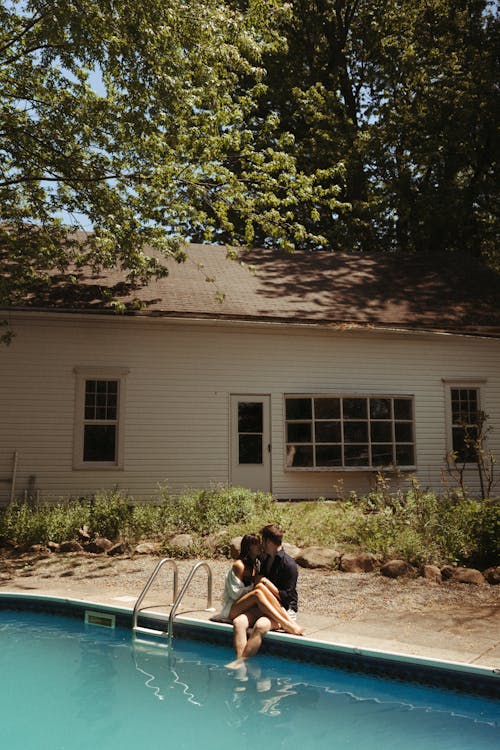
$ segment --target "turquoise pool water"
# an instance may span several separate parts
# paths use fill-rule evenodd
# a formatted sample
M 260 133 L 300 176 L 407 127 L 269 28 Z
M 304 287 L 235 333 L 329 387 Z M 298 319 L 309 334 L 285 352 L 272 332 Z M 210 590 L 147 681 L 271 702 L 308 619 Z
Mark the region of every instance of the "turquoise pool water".
M 228 669 L 225 665 L 233 658 L 230 648 L 175 638 L 173 653 L 154 645 L 134 644 L 128 629 L 111 630 L 86 625 L 80 620 L 38 613 L 2 611 L 0 615 L 0 746 L 14 750 L 98 750 L 179 748 L 213 750 L 277 749 L 320 750 L 434 750 L 497 750 L 500 746 L 500 703 L 482 697 L 292 661 L 262 654 L 251 660 L 245 673 Z

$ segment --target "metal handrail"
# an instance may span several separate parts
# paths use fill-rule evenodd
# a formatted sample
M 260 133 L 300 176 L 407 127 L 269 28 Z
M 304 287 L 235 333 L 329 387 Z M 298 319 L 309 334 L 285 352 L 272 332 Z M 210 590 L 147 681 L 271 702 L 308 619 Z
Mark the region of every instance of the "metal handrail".
M 135 604 L 133 612 L 133 622 L 132 627 L 134 631 L 137 627 L 137 622 L 141 604 L 163 565 L 170 562 L 174 567 L 173 590 L 173 605 L 175 606 L 178 600 L 178 567 L 176 561 L 172 558 L 163 558 L 157 564 Z
M 172 638 L 173 634 L 173 621 L 178 607 L 187 589 L 197 570 L 201 567 L 205 567 L 208 573 L 207 584 L 207 603 L 206 610 L 212 610 L 212 571 L 208 563 L 204 561 L 202 561 L 195 564 L 191 571 L 174 603 L 169 615 L 168 622 L 168 634 L 169 642 Z

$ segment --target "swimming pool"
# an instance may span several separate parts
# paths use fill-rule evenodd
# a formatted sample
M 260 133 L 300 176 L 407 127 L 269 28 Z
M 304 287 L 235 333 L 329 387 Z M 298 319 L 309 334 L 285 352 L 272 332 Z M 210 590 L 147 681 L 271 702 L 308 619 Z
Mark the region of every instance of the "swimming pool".
M 489 750 L 500 746 L 500 704 L 488 698 L 280 658 L 262 654 L 249 661 L 246 672 L 231 670 L 225 666 L 233 657 L 231 648 L 176 638 L 171 652 L 152 643 L 134 642 L 128 628 L 109 629 L 86 625 L 80 620 L 38 612 L 0 611 L 0 672 L 2 679 L 0 738 L 3 747 L 20 750 L 53 748 L 59 750 L 178 748 L 216 750 L 255 749 L 264 744 L 272 748 L 383 750 L 430 750 Z

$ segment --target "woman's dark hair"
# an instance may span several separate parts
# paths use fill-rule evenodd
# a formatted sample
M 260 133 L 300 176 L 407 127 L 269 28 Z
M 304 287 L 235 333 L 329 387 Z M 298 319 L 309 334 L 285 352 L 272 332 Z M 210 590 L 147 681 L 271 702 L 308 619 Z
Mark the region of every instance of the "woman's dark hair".
M 261 543 L 260 537 L 256 534 L 247 534 L 242 537 L 240 548 L 240 552 L 239 557 L 245 564 L 249 564 L 251 562 L 249 556 L 251 546 L 257 544 Z

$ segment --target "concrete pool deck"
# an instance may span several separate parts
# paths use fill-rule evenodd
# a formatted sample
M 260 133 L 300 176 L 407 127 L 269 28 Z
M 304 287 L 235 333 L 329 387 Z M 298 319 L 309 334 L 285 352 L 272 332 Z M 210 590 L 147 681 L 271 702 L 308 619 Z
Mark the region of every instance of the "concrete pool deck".
M 465 605 L 460 611 L 438 610 L 414 612 L 381 609 L 347 621 L 335 617 L 299 612 L 298 622 L 305 628 L 305 636 L 308 641 L 319 641 L 351 648 L 395 653 L 423 659 L 443 660 L 500 670 L 500 606 L 489 606 L 473 607 Z M 117 608 L 131 612 L 138 597 L 117 587 L 97 592 L 91 583 L 72 581 L 70 585 L 59 580 L 58 585 L 33 588 L 13 585 L 2 587 L 0 595 L 21 594 L 42 597 L 56 597 L 61 599 L 87 601 L 89 606 Z M 206 600 L 193 598 L 186 594 L 177 611 L 177 616 L 203 622 L 208 621 L 213 612 L 206 611 Z M 162 614 L 169 613 L 169 606 L 161 606 L 162 600 L 157 591 L 146 598 L 141 608 Z

